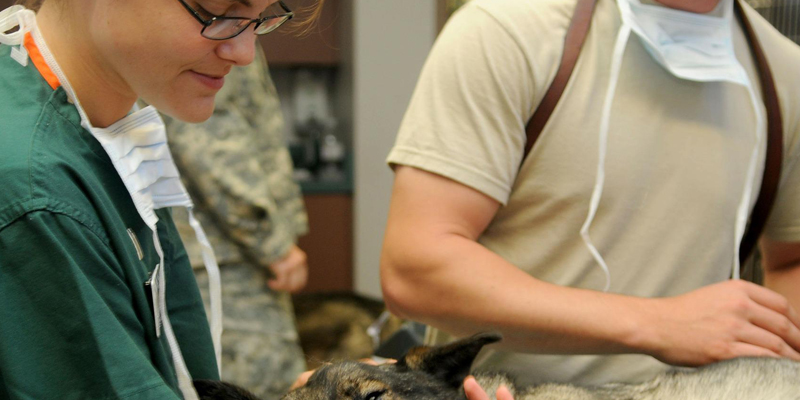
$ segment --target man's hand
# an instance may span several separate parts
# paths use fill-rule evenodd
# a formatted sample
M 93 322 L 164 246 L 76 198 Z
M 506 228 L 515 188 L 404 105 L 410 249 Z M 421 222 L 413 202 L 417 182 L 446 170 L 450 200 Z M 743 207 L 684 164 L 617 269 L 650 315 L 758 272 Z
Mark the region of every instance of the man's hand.
M 744 281 L 727 281 L 699 289 L 677 297 L 652 300 L 652 309 L 647 311 L 652 325 L 643 329 L 643 348 L 658 359 L 671 364 L 695 366 L 742 356 L 785 357 L 800 361 L 800 317 L 783 296 L 763 287 Z
M 468 400 L 491 400 L 484 390 L 478 384 L 474 377 L 470 376 L 464 382 L 464 389 Z M 497 400 L 514 400 L 511 394 L 507 388 L 501 385 L 497 390 L 496 397 Z
M 294 244 L 285 257 L 269 266 L 276 277 L 268 282 L 268 286 L 273 290 L 280 291 L 287 291 L 293 293 L 299 291 L 306 285 L 308 276 L 308 270 L 306 253 Z

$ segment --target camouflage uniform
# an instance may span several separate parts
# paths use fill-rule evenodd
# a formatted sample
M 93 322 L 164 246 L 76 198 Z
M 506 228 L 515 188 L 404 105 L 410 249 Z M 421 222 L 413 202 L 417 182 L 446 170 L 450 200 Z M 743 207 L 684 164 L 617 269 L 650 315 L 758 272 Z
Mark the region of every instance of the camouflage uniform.
M 300 348 L 289 294 L 271 291 L 266 284 L 270 264 L 284 257 L 298 236 L 307 232 L 307 219 L 298 185 L 292 180 L 292 164 L 283 136 L 283 121 L 275 87 L 269 75 L 263 53 L 259 53 L 254 63 L 247 67 L 235 67 L 227 77 L 225 87 L 218 93 L 214 115 L 204 124 L 188 124 L 165 117 L 172 153 L 196 205 L 197 214 L 216 253 L 222 276 L 224 319 L 222 378 L 248 388 L 266 399 L 278 398 L 305 368 L 305 361 Z M 174 215 L 194 267 L 202 267 L 201 254 L 192 230 L 185 221 L 185 215 Z M 201 290 L 207 287 L 207 278 L 204 270 L 195 268 Z M 176 208 L 175 214 L 186 213 Z

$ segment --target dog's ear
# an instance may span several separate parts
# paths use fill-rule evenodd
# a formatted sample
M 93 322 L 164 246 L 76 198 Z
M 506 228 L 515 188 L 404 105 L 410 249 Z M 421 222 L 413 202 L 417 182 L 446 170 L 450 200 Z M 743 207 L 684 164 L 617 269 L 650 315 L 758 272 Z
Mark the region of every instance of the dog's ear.
M 503 337 L 498 333 L 480 333 L 468 338 L 462 339 L 446 345 L 434 347 L 417 347 L 410 350 L 397 364 L 397 368 L 422 371 L 432 375 L 449 386 L 457 389 L 461 386 L 463 381 L 468 375 L 472 364 L 479 351 L 486 345 L 500 341 Z
M 242 388 L 226 382 L 206 380 L 194 380 L 193 384 L 198 394 L 200 400 L 260 400 L 253 394 Z

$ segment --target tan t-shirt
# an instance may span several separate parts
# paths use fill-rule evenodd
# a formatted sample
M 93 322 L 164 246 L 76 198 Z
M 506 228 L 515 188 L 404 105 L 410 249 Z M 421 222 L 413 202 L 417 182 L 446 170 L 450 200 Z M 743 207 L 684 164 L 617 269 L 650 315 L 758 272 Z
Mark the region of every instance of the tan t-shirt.
M 566 29 L 577 0 L 474 0 L 456 13 L 437 41 L 424 68 L 388 162 L 416 167 L 445 176 L 487 194 L 503 205 L 479 242 L 539 280 L 574 287 L 602 290 L 606 277 L 582 242 L 579 232 L 586 218 L 597 171 L 600 117 L 609 80 L 613 47 L 621 22 L 615 1 L 599 0 L 587 40 L 569 85 L 529 157 L 520 170 L 526 124 L 557 71 Z M 603 196 L 589 234 L 610 268 L 610 292 L 645 297 L 673 296 L 729 278 L 734 260 L 734 228 L 736 209 L 742 197 L 749 157 L 755 142 L 755 114 L 746 88 L 728 83 L 699 83 L 677 79 L 652 59 L 635 34 L 626 46 L 611 116 Z M 765 234 L 780 241 L 800 241 L 800 166 L 796 165 L 800 152 L 800 48 L 782 36 L 752 9 L 745 7 L 771 64 L 781 104 L 785 141 L 781 189 Z M 567 381 L 587 384 L 644 380 L 667 367 L 649 356 L 555 356 L 486 351 L 479 357 L 479 366 L 508 370 L 522 382 Z M 741 28 L 734 28 L 735 50 L 760 95 L 759 79 Z M 760 188 L 764 151 L 762 146 L 752 203 Z

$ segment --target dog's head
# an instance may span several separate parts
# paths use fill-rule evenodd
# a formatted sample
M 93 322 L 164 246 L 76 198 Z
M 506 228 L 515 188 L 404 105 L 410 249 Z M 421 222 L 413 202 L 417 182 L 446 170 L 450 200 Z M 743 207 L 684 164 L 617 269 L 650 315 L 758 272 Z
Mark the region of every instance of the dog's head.
M 354 362 L 344 362 L 327 365 L 320 368 L 310 377 L 306 386 L 293 391 L 284 396 L 283 400 L 427 400 L 450 400 L 463 399 L 462 383 L 469 373 L 470 368 L 476 356 L 483 346 L 501 340 L 501 335 L 493 333 L 483 333 L 444 346 L 432 347 L 418 347 L 413 349 L 395 364 L 386 364 L 377 366 Z

